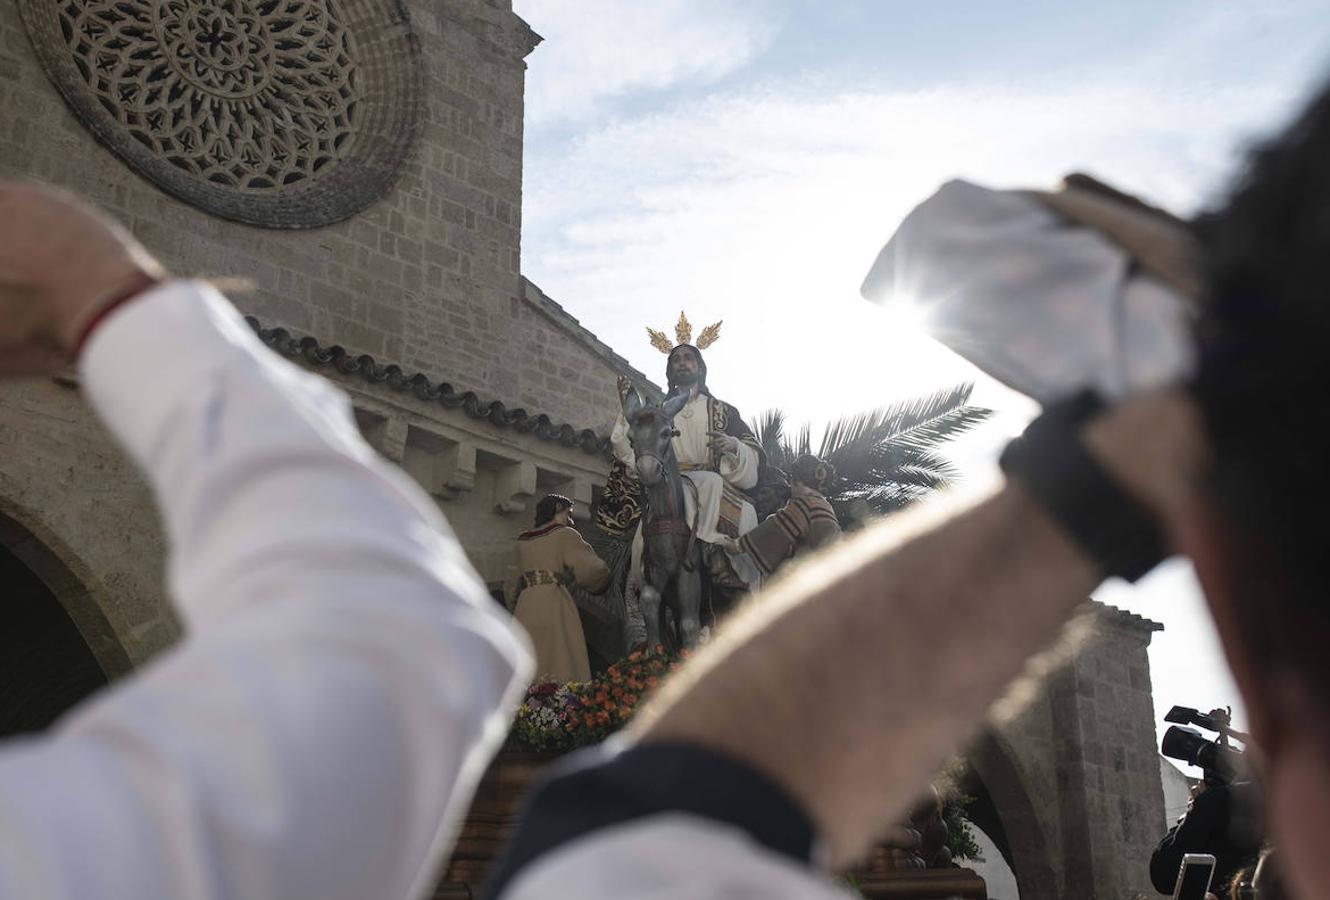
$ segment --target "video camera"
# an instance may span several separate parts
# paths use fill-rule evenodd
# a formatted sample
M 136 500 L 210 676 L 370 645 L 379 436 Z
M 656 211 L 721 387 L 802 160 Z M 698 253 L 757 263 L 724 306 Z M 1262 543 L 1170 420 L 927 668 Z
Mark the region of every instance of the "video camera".
M 1231 713 L 1224 709 L 1217 709 L 1205 714 L 1193 708 L 1174 706 L 1165 717 L 1165 722 L 1176 723 L 1166 731 L 1161 743 L 1161 754 L 1201 768 L 1206 785 L 1230 785 L 1245 771 L 1244 750 L 1231 745 L 1230 740 L 1249 742 L 1248 735 L 1231 727 Z M 1218 734 L 1217 738 L 1210 740 L 1192 725 Z

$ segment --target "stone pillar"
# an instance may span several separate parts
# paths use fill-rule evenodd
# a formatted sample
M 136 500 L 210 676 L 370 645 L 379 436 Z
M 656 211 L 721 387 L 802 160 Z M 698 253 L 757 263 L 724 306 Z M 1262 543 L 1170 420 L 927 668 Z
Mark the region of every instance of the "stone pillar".
M 1094 632 L 1067 666 L 1051 677 L 1047 690 L 1052 720 L 1052 744 L 1063 873 L 1062 895 L 1094 900 L 1118 900 L 1138 892 L 1151 893 L 1147 867 L 1151 851 L 1161 836 L 1163 796 L 1159 772 L 1147 651 L 1152 633 L 1163 626 L 1110 607 L 1096 606 Z

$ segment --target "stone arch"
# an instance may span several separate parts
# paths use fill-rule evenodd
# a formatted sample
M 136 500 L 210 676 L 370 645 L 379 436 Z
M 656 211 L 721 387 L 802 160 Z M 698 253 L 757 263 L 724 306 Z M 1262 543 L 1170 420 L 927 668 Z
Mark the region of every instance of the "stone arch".
M 969 770 L 962 782 L 962 789 L 977 797 L 974 812 L 982 821 L 975 822 L 994 840 L 1007 863 L 1015 873 L 1022 900 L 1053 900 L 1059 896 L 1059 880 L 1053 851 L 1040 815 L 1027 789 L 1026 778 L 1007 742 L 999 735 L 989 731 L 978 739 L 965 755 Z
M 63 613 L 100 671 L 104 680 L 113 680 L 134 668 L 131 659 L 89 585 L 96 583 L 91 570 L 70 547 L 36 517 L 0 495 L 0 551 L 25 569 Z M 6 613 L 0 606 L 0 616 Z

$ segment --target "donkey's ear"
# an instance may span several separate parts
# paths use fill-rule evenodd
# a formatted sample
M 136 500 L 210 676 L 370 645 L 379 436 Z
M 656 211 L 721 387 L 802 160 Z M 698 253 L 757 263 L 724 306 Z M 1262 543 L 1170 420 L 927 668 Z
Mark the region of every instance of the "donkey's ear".
M 665 400 L 661 407 L 661 412 L 668 420 L 672 421 L 688 402 L 691 396 L 686 392 L 682 392 Z
M 628 422 L 632 422 L 637 414 L 644 408 L 644 404 L 636 388 L 634 387 L 629 387 L 622 397 L 622 408 L 625 418 Z

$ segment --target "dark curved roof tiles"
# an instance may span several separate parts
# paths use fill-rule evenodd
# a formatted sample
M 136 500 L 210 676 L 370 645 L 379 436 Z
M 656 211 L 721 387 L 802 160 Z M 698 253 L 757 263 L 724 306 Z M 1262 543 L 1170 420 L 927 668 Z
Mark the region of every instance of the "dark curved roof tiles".
M 1163 624 L 1101 601 L 1091 599 L 1091 604 L 1105 620 L 1127 627 L 1150 632 L 1161 631 L 1165 629 Z
M 531 414 L 522 408 L 509 409 L 499 400 L 483 401 L 472 391 L 459 391 L 447 382 L 434 383 L 423 373 L 408 374 L 397 364 L 381 364 L 368 354 L 353 355 L 338 344 L 324 348 L 313 336 L 297 337 L 282 327 L 264 328 L 255 317 L 245 316 L 246 321 L 264 344 L 285 357 L 301 360 L 317 368 L 331 367 L 343 375 L 360 377 L 371 384 L 384 385 L 395 391 L 408 393 L 421 400 L 437 404 L 446 409 L 459 409 L 472 418 L 570 448 L 576 448 L 589 455 L 609 456 L 609 439 L 598 435 L 591 429 L 577 429 L 568 424 L 557 424 L 546 414 Z

